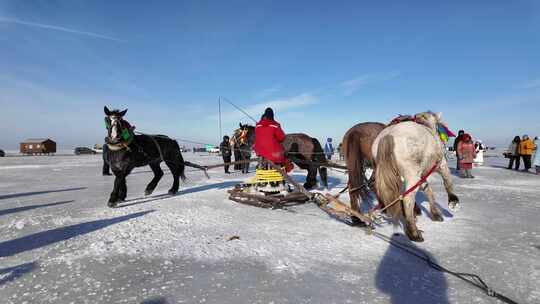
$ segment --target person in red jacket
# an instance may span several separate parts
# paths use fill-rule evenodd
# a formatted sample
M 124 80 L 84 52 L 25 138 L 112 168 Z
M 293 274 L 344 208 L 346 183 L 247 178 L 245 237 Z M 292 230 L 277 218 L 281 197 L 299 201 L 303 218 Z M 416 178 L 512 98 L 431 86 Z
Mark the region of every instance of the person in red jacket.
M 460 166 L 461 176 L 464 178 L 475 178 L 471 173 L 473 161 L 476 156 L 476 152 L 472 140 L 471 136 L 465 132 L 462 139 L 458 144 L 458 151 Z
M 284 150 L 281 144 L 285 138 L 285 134 L 281 128 L 280 124 L 274 120 L 274 113 L 271 108 L 267 108 L 262 116 L 260 121 L 256 124 L 255 133 L 255 143 L 254 148 L 257 155 L 271 161 L 276 164 L 285 166 L 289 172 L 292 168 L 292 165 L 285 159 Z

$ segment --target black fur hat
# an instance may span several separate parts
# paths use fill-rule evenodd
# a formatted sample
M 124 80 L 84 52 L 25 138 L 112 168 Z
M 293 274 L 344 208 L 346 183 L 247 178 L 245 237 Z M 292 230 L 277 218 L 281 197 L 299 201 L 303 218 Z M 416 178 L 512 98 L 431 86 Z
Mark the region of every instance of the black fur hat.
M 274 113 L 272 109 L 273 108 L 267 107 L 269 108 L 266 108 L 264 112 L 263 117 L 264 118 L 271 120 L 274 120 Z

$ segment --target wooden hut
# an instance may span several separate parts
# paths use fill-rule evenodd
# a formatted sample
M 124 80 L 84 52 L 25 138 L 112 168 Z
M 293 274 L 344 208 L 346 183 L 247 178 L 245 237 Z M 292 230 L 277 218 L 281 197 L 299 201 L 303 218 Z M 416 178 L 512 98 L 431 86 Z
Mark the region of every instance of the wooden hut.
M 28 139 L 21 143 L 20 144 L 20 153 L 25 154 L 51 154 L 56 152 L 56 143 L 52 140 L 48 138 L 40 138 L 38 139 Z

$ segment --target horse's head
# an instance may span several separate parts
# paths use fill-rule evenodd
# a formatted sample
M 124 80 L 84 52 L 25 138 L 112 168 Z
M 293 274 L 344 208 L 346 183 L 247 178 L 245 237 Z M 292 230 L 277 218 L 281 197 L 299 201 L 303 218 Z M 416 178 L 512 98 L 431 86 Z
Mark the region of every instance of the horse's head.
M 122 124 L 122 119 L 128 110 L 126 109 L 122 111 L 116 110 L 110 111 L 105 105 L 104 110 L 105 116 L 105 123 L 108 133 L 108 143 L 114 144 L 119 142 L 123 140 L 123 133 L 124 127 Z
M 438 112 L 438 114 L 430 111 L 419 113 L 415 115 L 415 120 L 420 123 L 430 128 L 436 134 L 438 134 L 441 140 L 446 143 L 449 137 L 455 136 L 448 128 L 446 123 L 442 119 L 442 113 Z
M 442 120 L 442 113 L 435 113 L 430 111 L 426 111 L 426 112 L 417 113 L 414 117 L 416 121 L 428 127 L 434 131 L 438 130 L 439 125 L 445 125 L 443 121 Z
M 251 146 L 254 144 L 255 140 L 255 127 L 247 124 L 245 124 L 240 123 L 239 128 L 235 130 L 234 135 L 234 141 L 240 145 L 246 145 Z

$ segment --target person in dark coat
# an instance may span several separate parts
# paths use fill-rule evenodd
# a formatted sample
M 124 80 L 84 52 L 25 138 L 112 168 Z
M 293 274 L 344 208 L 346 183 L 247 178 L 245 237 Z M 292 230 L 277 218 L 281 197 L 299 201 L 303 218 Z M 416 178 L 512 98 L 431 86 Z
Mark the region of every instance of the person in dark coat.
M 459 173 L 460 167 L 460 157 L 458 149 L 459 142 L 462 140 L 465 133 L 465 131 L 463 130 L 459 130 L 458 135 L 454 141 L 453 148 L 453 149 L 456 154 L 456 158 L 457 160 L 456 165 L 456 169 Z
M 224 163 L 230 163 L 231 161 L 231 154 L 232 154 L 231 150 L 231 146 L 229 140 L 229 136 L 224 136 L 222 141 L 220 145 L 220 152 L 221 152 Z M 229 169 L 229 165 L 224 165 L 224 170 L 226 174 L 230 174 Z
M 519 170 L 520 164 L 520 160 L 519 149 L 521 141 L 520 137 L 519 136 L 515 136 L 511 144 L 509 145 L 507 153 L 509 160 L 508 169 L 512 169 L 515 161 L 515 170 Z

